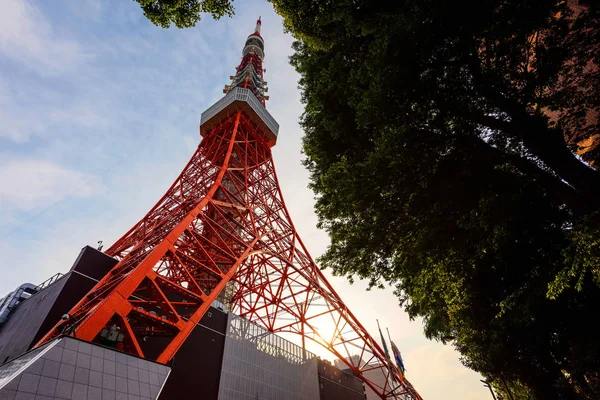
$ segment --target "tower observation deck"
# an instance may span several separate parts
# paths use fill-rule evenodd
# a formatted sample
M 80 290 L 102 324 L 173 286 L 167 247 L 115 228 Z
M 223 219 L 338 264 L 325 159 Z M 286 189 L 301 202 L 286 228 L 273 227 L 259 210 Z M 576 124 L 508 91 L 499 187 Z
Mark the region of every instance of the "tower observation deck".
M 236 69 L 236 75 L 230 77 L 232 83 L 225 86 L 223 91 L 226 95 L 201 115 L 200 132 L 203 137 L 217 124 L 235 114 L 237 110 L 242 109 L 247 116 L 258 126 L 265 135 L 269 147 L 275 145 L 279 128 L 278 124 L 265 107 L 265 102 L 270 98 L 264 94 L 268 91 L 267 84 L 263 79 L 264 41 L 260 34 L 262 20 L 258 19 L 254 32 L 248 36 L 242 52 L 242 61 Z

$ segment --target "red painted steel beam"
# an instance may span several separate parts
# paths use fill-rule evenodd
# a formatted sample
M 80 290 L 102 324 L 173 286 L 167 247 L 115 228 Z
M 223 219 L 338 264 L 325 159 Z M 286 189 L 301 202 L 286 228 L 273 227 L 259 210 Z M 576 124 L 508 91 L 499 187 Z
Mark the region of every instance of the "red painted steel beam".
M 383 350 L 343 302 L 312 259 L 296 230 L 284 202 L 271 153 L 273 142 L 256 122 L 257 117 L 249 107 L 228 109 L 228 117 L 220 121 L 211 120 L 211 130 L 203 130 L 203 138 L 196 151 L 177 179 L 151 210 L 106 252 L 120 261 L 69 313 L 72 318 L 58 323 L 38 344 L 44 343 L 67 329 L 74 332 L 78 338 L 91 342 L 102 341 L 102 332 L 110 328 L 120 329 L 124 339 L 119 349 L 143 357 L 149 357 L 149 343 L 159 336 L 162 346 L 155 360 L 168 363 L 227 284 L 233 285 L 233 311 L 273 332 L 290 332 L 319 344 L 346 363 L 351 370 L 382 398 L 422 399 L 393 364 L 389 365 Z M 240 65 L 253 65 L 260 68 L 262 80 L 262 60 L 251 52 Z M 383 386 L 368 378 L 364 372 L 378 370 L 387 380 Z M 243 85 L 261 94 L 245 79 Z M 330 327 L 332 332 L 319 331 Z

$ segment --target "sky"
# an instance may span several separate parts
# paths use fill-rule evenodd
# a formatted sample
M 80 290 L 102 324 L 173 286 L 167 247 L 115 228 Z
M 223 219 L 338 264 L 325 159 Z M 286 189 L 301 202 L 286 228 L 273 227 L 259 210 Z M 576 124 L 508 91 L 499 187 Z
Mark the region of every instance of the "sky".
M 252 32 L 257 16 L 262 16 L 266 55 L 264 63 L 270 98 L 267 108 L 281 126 L 273 155 L 286 204 L 296 227 L 314 259 L 324 252 L 329 242 L 327 234 L 317 229 L 313 194 L 308 188 L 308 173 L 301 164 L 301 129 L 298 122 L 303 110 L 297 83 L 299 76 L 288 63 L 293 38 L 283 32 L 282 20 L 266 0 L 235 1 L 236 16 L 215 21 L 207 15 L 195 28 L 183 30 L 158 28 L 147 21 L 137 3 L 131 0 L 1 0 L 0 5 L 0 255 L 0 298 L 23 282 L 40 283 L 57 272 L 67 272 L 82 247 L 102 241 L 108 248 L 152 207 L 179 174 L 199 143 L 199 115 L 222 96 L 222 90 L 240 59 L 245 38 Z M 425 339 L 421 320 L 410 321 L 390 289 L 366 291 L 367 283 L 359 281 L 350 286 L 346 278 L 325 274 L 342 299 L 374 337 L 378 337 L 376 318 L 386 327 L 403 354 L 408 377 L 424 399 L 475 400 L 492 398 L 480 382 L 481 376 L 461 365 L 458 353 L 450 346 Z

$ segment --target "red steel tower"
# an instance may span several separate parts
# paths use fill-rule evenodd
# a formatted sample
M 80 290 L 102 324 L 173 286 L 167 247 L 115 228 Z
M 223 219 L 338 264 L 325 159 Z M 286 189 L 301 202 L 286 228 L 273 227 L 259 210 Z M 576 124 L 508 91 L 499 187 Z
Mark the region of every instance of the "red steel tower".
M 224 86 L 226 95 L 202 114 L 200 126 L 201 141 L 196 151 L 177 179 L 153 208 L 105 253 L 120 261 L 69 313 L 70 318 L 59 323 L 42 339 L 40 344 L 66 331 L 86 341 L 105 343 L 112 341 L 123 351 L 163 363 L 169 362 L 216 298 L 226 286 L 235 313 L 275 333 L 293 333 L 301 336 L 303 348 L 307 339 L 324 347 L 341 360 L 382 398 L 422 399 L 387 357 L 385 353 L 342 301 L 311 258 L 295 229 L 284 203 L 275 170 L 270 148 L 276 144 L 279 125 L 265 108 L 267 88 L 263 76 L 264 41 L 260 34 L 261 22 L 259 18 L 254 32 L 247 38 L 240 63 L 230 85 Z M 367 370 L 380 370 L 386 382 L 379 383 L 364 377 Z

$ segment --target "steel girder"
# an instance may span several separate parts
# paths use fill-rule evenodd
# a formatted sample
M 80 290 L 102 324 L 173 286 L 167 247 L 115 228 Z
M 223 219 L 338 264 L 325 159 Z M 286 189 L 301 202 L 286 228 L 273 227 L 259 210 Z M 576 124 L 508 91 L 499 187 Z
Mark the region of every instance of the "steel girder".
M 387 360 L 384 351 L 341 300 L 312 259 L 295 229 L 285 205 L 275 171 L 270 147 L 251 119 L 240 110 L 207 133 L 183 171 L 159 202 L 135 225 L 105 252 L 120 261 L 70 312 L 70 319 L 58 323 L 39 343 L 44 342 L 68 330 L 81 339 L 92 342 L 102 340 L 102 332 L 111 327 L 120 331 L 125 339 L 119 345 L 121 350 L 164 363 L 169 362 L 227 283 L 234 286 L 232 301 L 235 313 L 273 332 L 293 333 L 319 344 L 346 363 L 350 369 L 383 398 L 420 399 L 419 395 L 393 364 Z M 381 384 L 367 378 L 364 373 L 375 368 L 385 377 L 385 383 Z M 324 323 L 329 327 L 327 334 L 318 328 Z

